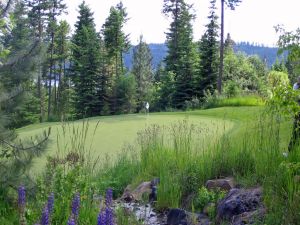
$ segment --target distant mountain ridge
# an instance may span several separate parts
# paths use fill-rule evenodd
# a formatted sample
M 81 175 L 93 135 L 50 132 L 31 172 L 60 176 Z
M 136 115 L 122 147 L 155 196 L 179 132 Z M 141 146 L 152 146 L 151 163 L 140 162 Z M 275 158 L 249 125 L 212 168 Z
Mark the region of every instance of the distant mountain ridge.
M 277 55 L 278 48 L 274 47 L 266 47 L 261 45 L 257 45 L 246 42 L 235 43 L 234 50 L 236 52 L 243 52 L 248 55 L 258 55 L 261 59 L 266 61 L 268 67 L 271 67 L 275 62 L 277 58 L 282 58 Z M 154 43 L 148 45 L 151 51 L 153 58 L 153 66 L 154 70 L 165 57 L 167 53 L 167 48 L 166 44 L 163 43 L 159 44 L 152 44 Z M 131 69 L 132 65 L 133 47 L 131 48 L 130 48 L 129 52 L 124 55 L 124 60 L 125 66 L 129 69 Z

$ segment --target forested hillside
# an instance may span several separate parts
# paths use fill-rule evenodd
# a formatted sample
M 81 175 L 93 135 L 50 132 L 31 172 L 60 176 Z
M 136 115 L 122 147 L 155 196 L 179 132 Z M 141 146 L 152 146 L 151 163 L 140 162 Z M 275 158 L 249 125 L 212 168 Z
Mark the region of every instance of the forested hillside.
M 258 45 L 247 42 L 239 42 L 234 45 L 234 48 L 235 52 L 243 52 L 247 54 L 248 55 L 258 55 L 262 60 L 266 60 L 268 67 L 271 67 L 275 62 L 277 58 L 281 58 L 281 56 L 278 56 L 278 48 L 276 47 L 267 47 L 262 45 Z M 149 44 L 149 47 L 151 51 L 153 58 L 153 67 L 156 68 L 162 60 L 163 60 L 167 53 L 167 48 L 165 44 L 161 43 L 160 44 L 156 43 L 157 44 Z M 132 47 L 127 54 L 124 55 L 124 58 L 126 67 L 130 69 L 132 65 L 132 59 L 133 51 L 134 47 Z

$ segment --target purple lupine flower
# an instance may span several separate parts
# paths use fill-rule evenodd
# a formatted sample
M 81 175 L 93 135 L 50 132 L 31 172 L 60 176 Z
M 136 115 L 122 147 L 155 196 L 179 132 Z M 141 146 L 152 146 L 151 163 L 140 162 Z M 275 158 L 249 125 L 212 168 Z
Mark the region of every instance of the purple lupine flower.
M 67 224 L 68 225 L 76 225 L 75 220 L 73 218 L 69 218 Z
M 106 221 L 105 212 L 103 209 L 98 215 L 97 220 L 97 225 L 106 225 Z
M 47 206 L 48 208 L 49 214 L 51 215 L 53 210 L 54 204 L 54 193 L 51 193 L 48 198 Z
M 106 207 L 108 207 L 112 206 L 113 194 L 113 192 L 111 188 L 109 188 L 108 190 L 107 188 L 106 195 L 106 200 L 105 201 Z
M 114 223 L 113 210 L 109 207 L 107 206 L 105 210 L 105 225 L 114 225 Z
M 18 190 L 18 204 L 20 208 L 24 208 L 26 203 L 26 191 L 24 186 L 20 186 Z
M 43 210 L 41 218 L 41 225 L 49 225 L 49 211 L 47 205 L 46 205 Z
M 76 193 L 73 199 L 72 204 L 72 215 L 74 216 L 75 220 L 76 220 L 79 214 L 80 202 L 80 194 L 78 193 Z

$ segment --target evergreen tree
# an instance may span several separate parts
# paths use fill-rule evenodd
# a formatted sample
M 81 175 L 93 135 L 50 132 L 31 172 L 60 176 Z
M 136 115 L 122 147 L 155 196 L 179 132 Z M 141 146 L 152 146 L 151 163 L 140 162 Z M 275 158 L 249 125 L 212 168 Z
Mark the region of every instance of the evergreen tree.
M 109 87 L 112 91 L 110 98 L 111 100 L 111 112 L 115 112 L 118 111 L 117 106 L 117 100 L 116 95 L 117 93 L 116 84 L 121 75 L 124 75 L 124 71 L 123 54 L 128 51 L 129 47 L 129 43 L 128 36 L 122 31 L 123 27 L 127 20 L 127 14 L 126 9 L 121 2 L 115 7 L 111 7 L 110 13 L 103 26 L 102 33 L 107 55 L 107 61 L 109 65 L 109 79 L 108 83 Z
M 218 82 L 217 87 L 218 85 L 218 91 L 220 95 L 222 92 L 222 80 L 223 74 L 224 56 L 224 6 L 225 4 L 232 10 L 236 9 L 234 8 L 243 0 L 221 0 L 221 31 L 220 50 L 220 56 L 219 73 Z
M 48 19 L 49 21 L 47 29 L 47 33 L 49 34 L 49 38 L 48 59 L 49 66 L 48 85 L 48 120 L 51 115 L 52 111 L 52 80 L 54 80 L 54 94 L 55 100 L 54 105 L 58 104 L 57 103 L 56 94 L 56 82 L 57 78 L 54 73 L 55 65 L 56 64 L 55 59 L 55 37 L 58 27 L 57 21 L 57 17 L 61 15 L 64 11 L 66 9 L 66 5 L 62 2 L 65 0 L 50 0 L 47 4 L 49 8 Z
M 46 81 L 46 70 L 43 71 L 43 67 L 45 60 L 45 52 L 47 47 L 44 41 L 45 35 L 45 30 L 49 21 L 49 16 L 48 18 L 49 12 L 49 0 L 24 0 L 25 4 L 28 9 L 28 18 L 30 22 L 30 26 L 34 29 L 34 35 L 37 39 L 37 43 L 40 49 L 39 58 L 37 69 L 38 76 L 37 77 L 37 87 L 38 97 L 40 101 L 40 120 L 42 123 L 45 119 L 46 108 L 46 104 L 45 91 L 42 84 L 47 82 L 42 82 L 43 77 Z M 43 76 L 44 73 L 44 78 Z
M 137 110 L 140 111 L 143 107 L 144 103 L 150 101 L 150 94 L 151 88 L 153 81 L 152 58 L 152 55 L 148 45 L 143 41 L 143 37 L 141 35 L 140 37 L 140 41 L 138 45 L 134 48 L 132 73 L 135 77 L 135 78 L 137 85 L 137 106 L 138 106 Z
M 228 54 L 229 52 L 233 52 L 234 50 L 235 43 L 232 39 L 230 33 L 229 34 L 228 32 L 227 37 L 224 43 L 224 55 Z
M 196 87 L 197 89 L 197 93 L 201 96 L 203 95 L 203 91 L 209 90 L 212 94 L 216 88 L 217 84 L 218 62 L 217 63 L 218 57 L 218 47 L 219 47 L 217 39 L 218 37 L 218 29 L 219 27 L 217 21 L 218 17 L 217 17 L 215 12 L 216 8 L 215 6 L 216 0 L 211 1 L 210 13 L 208 17 L 210 22 L 206 25 L 207 29 L 205 33 L 201 38 L 199 50 L 200 50 L 200 66 L 199 70 L 200 74 L 199 78 L 200 82 Z
M 70 27 L 67 21 L 61 21 L 57 28 L 57 32 L 55 41 L 56 53 L 56 59 L 58 66 L 56 73 L 59 78 L 55 78 L 55 82 L 54 86 L 56 91 L 56 86 L 58 86 L 57 93 L 55 90 L 54 101 L 54 110 L 57 115 L 64 118 L 66 113 L 69 112 L 70 104 L 69 98 L 70 92 L 69 77 L 67 73 L 66 63 L 69 58 L 70 52 L 69 35 L 70 31 Z M 56 81 L 59 83 L 56 85 Z
M 194 93 L 195 72 L 197 59 L 196 55 L 195 46 L 193 42 L 193 31 L 192 27 L 191 22 L 194 17 L 194 15 L 190 13 L 191 6 L 185 3 L 184 0 L 165 0 L 163 12 L 171 17 L 172 20 L 169 31 L 167 34 L 167 40 L 168 52 L 165 61 L 166 67 L 166 71 L 174 74 L 174 80 L 175 90 L 172 95 L 173 106 L 177 108 L 183 108 L 185 101 L 191 100 Z
M 11 32 L 7 35 L 5 44 L 9 49 L 8 59 L 13 60 L 19 58 L 23 58 L 20 60 L 16 60 L 13 64 L 1 67 L 1 75 L 0 80 L 2 88 L 2 91 L 20 90 L 20 94 L 16 95 L 12 101 L 8 101 L 2 107 L 6 114 L 10 114 L 10 127 L 18 127 L 33 123 L 38 119 L 37 107 L 37 100 L 32 91 L 34 85 L 32 77 L 33 77 L 37 62 L 36 49 L 31 49 L 34 42 L 33 33 L 30 28 L 26 9 L 24 4 L 21 2 L 14 7 L 14 12 L 10 15 L 12 28 Z M 27 54 L 31 51 L 33 52 L 29 55 Z
M 100 52 L 100 43 L 99 36 L 96 31 L 93 16 L 93 14 L 88 6 L 83 2 L 79 7 L 79 15 L 78 20 L 75 25 L 76 29 L 72 41 L 72 61 L 71 63 L 72 81 L 74 85 L 74 103 L 76 116 L 79 118 L 99 115 L 101 111 L 99 107 L 99 99 L 97 95 L 97 90 L 102 87 L 99 87 L 99 76 Z
M 33 79 L 35 64 L 39 52 L 31 31 L 28 27 L 28 18 L 24 7 L 23 2 L 16 4 L 14 13 L 7 12 L 3 14 L 4 10 L 0 8 L 0 20 L 7 16 L 5 20 L 9 22 L 12 26 L 7 29 L 2 40 L 7 40 L 1 43 L 2 50 L 0 50 L 1 59 L 0 70 L 0 147 L 0 197 L 1 201 L 7 201 L 8 197 L 8 188 L 15 187 L 20 184 L 20 179 L 26 182 L 30 181 L 25 175 L 27 169 L 31 164 L 33 157 L 39 155 L 49 135 L 49 133 L 37 140 L 33 138 L 30 143 L 25 143 L 15 142 L 16 134 L 12 128 L 16 125 L 15 116 L 19 109 L 25 105 L 24 101 L 26 92 L 29 90 Z M 5 56 L 1 53 L 6 49 L 10 49 Z M 18 116 L 23 116 L 20 112 Z M 27 108 L 28 111 L 32 110 Z M 15 1 L 9 1 L 10 3 Z

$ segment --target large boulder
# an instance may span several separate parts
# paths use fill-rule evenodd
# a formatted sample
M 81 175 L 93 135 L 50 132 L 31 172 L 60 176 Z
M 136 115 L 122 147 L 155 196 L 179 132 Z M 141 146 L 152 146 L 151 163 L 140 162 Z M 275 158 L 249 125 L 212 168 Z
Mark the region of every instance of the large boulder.
M 229 193 L 225 196 L 225 198 L 218 203 L 217 210 L 217 219 L 218 221 L 227 220 L 232 221 L 234 217 L 237 218 L 237 216 L 243 214 L 243 213 L 252 212 L 263 208 L 262 199 L 262 189 L 260 188 L 253 188 L 251 189 L 231 189 Z
M 205 185 L 205 187 L 209 190 L 218 190 L 229 191 L 233 188 L 235 187 L 235 182 L 233 178 L 231 177 L 227 177 L 229 178 L 220 179 L 208 180 Z

